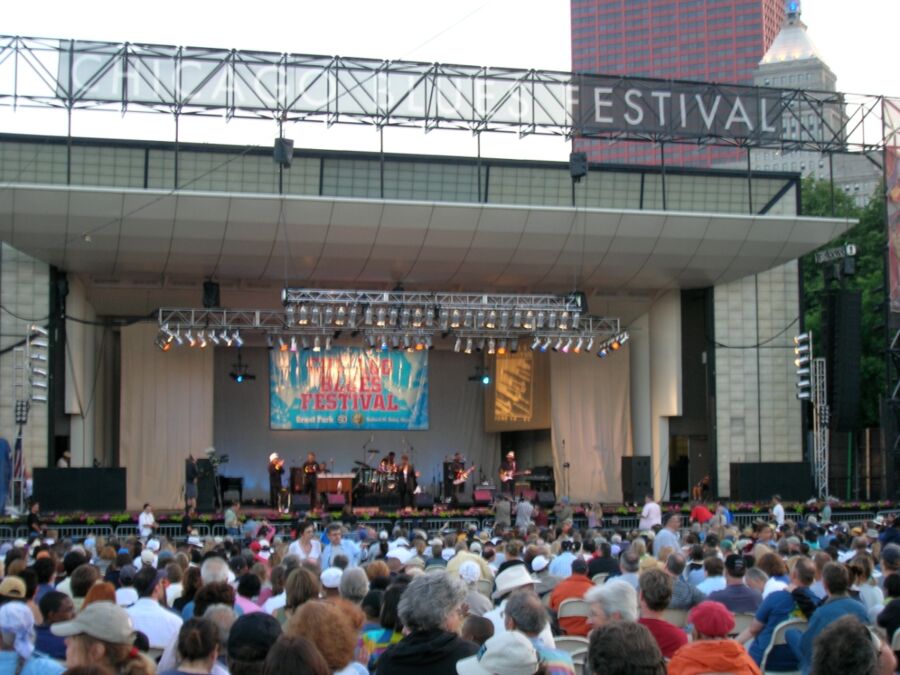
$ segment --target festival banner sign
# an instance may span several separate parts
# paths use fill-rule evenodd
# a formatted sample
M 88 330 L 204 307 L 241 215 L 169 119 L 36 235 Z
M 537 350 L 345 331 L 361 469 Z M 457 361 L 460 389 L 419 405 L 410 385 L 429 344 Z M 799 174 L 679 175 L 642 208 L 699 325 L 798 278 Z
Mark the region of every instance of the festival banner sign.
M 426 430 L 429 424 L 428 407 L 428 351 L 383 351 L 349 347 L 335 347 L 319 353 L 308 350 L 293 352 L 270 351 L 270 428 L 275 429 Z

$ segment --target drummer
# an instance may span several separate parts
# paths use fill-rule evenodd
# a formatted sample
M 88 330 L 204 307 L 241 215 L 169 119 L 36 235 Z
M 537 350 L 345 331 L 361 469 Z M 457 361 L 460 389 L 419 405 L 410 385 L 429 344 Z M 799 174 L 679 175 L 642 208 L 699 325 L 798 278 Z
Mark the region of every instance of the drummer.
M 384 473 L 395 473 L 397 468 L 396 464 L 395 457 L 396 456 L 394 451 L 390 451 L 380 462 L 377 470 Z

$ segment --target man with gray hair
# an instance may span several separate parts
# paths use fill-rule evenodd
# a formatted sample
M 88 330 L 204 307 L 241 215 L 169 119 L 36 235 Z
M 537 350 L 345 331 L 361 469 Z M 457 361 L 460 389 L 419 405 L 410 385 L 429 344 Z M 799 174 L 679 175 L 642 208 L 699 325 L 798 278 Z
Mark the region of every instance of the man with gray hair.
M 631 584 L 614 578 L 600 586 L 596 586 L 585 593 L 584 600 L 590 604 L 590 615 L 587 620 L 595 628 L 605 625 L 611 621 L 618 620 L 632 622 L 636 622 L 639 615 L 637 592 Z
M 506 631 L 518 631 L 522 633 L 530 640 L 547 671 L 547 675 L 575 675 L 574 665 L 571 656 L 565 651 L 549 647 L 540 639 L 540 635 L 548 623 L 548 615 L 540 599 L 534 592 L 526 590 L 519 590 L 512 593 L 507 601 L 504 616 Z
M 339 587 L 340 597 L 353 603 L 359 605 L 362 601 L 369 589 L 369 581 L 366 573 L 361 567 L 356 567 L 345 570 L 341 577 Z
M 640 568 L 640 558 L 636 552 L 629 550 L 621 554 L 619 563 L 621 575 L 615 578 L 618 581 L 622 581 L 627 583 L 633 587 L 635 591 L 639 590 L 639 580 L 638 575 Z
M 458 633 L 462 623 L 462 607 L 466 592 L 465 584 L 456 576 L 442 571 L 416 576 L 403 593 L 398 608 L 398 614 L 407 633 L 400 641 L 387 649 L 377 660 L 376 675 L 420 675 L 423 671 L 432 675 L 456 675 L 456 662 L 477 653 L 478 646 L 459 637 Z
M 673 553 L 668 556 L 664 570 L 673 580 L 673 589 L 672 598 L 669 604 L 669 609 L 690 609 L 704 600 L 706 596 L 695 587 L 690 585 L 683 577 L 683 573 L 686 566 L 686 558 L 680 553 Z
M 216 555 L 208 558 L 204 560 L 201 566 L 201 580 L 203 586 L 213 583 L 218 583 L 222 582 L 229 583 L 231 577 L 229 564 L 225 559 Z M 184 621 L 194 617 L 194 601 L 187 602 L 182 609 L 181 616 Z

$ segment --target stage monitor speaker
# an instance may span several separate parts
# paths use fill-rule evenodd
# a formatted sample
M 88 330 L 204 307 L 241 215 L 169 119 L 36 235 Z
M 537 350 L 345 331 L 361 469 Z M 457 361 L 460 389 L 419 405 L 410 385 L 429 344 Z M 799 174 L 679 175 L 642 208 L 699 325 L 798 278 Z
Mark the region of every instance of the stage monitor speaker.
M 35 468 L 33 476 L 33 498 L 41 503 L 41 511 L 124 511 L 126 507 L 126 468 Z
M 547 491 L 542 491 L 537 494 L 537 498 L 539 503 L 541 507 L 548 508 L 552 508 L 555 504 L 555 496 L 553 492 Z
M 293 494 L 291 497 L 291 509 L 293 510 L 308 511 L 311 506 L 310 494 Z
M 284 168 L 290 168 L 292 163 L 293 151 L 294 144 L 292 139 L 282 138 L 277 138 L 274 143 L 273 154 L 273 158 L 274 162 Z
M 621 473 L 623 502 L 629 503 L 642 502 L 645 495 L 653 492 L 651 481 L 651 458 L 644 456 L 634 456 L 632 457 L 622 457 Z
M 473 490 L 473 501 L 476 506 L 485 506 L 490 504 L 493 500 L 493 490 L 484 488 L 477 488 Z
M 433 508 L 434 504 L 434 497 L 429 494 L 416 494 L 414 502 L 415 500 L 414 506 L 417 508 Z
M 203 291 L 202 300 L 204 308 L 215 308 L 220 307 L 220 289 L 219 284 L 210 279 L 203 282 Z
M 197 511 L 211 511 L 215 510 L 216 500 L 216 491 L 215 480 L 210 460 L 206 459 L 197 459 L 196 463 L 199 475 L 198 482 Z
M 473 499 L 469 495 L 463 494 L 459 494 L 454 498 L 458 508 L 463 509 L 471 508 L 474 504 L 473 503 Z M 489 505 L 489 501 L 484 503 Z
M 830 304 L 833 318 L 831 323 L 833 348 L 829 350 L 830 362 L 829 384 L 832 406 L 832 427 L 838 431 L 852 431 L 859 427 L 860 396 L 861 380 L 860 374 L 862 302 L 861 291 L 842 290 L 833 292 Z
M 587 154 L 583 152 L 572 152 L 570 155 L 569 165 L 570 171 L 570 176 L 577 181 L 588 173 L 588 161 Z
M 346 502 L 345 497 L 343 493 L 329 493 L 327 496 L 327 503 L 329 507 L 343 507 Z

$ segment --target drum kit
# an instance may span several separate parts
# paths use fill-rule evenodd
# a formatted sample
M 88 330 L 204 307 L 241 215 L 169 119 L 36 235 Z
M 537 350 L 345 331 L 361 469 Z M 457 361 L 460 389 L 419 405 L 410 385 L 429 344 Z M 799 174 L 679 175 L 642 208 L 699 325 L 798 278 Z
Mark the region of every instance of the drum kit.
M 391 494 L 397 492 L 399 474 L 398 467 L 393 464 L 380 463 L 376 468 L 363 461 L 355 460 L 358 486 L 364 486 L 374 494 Z M 370 455 L 380 454 L 379 450 L 370 448 L 366 452 Z

